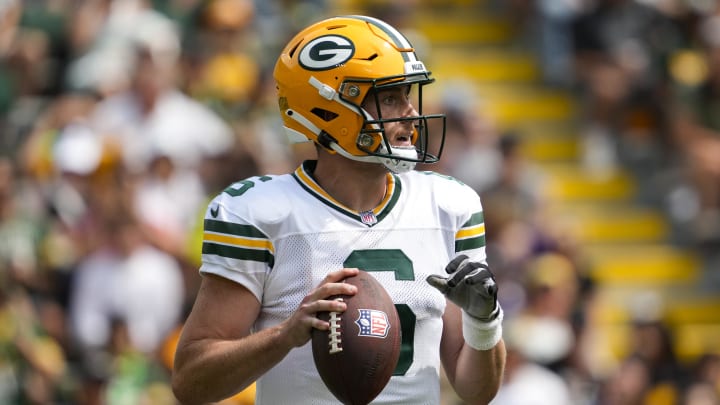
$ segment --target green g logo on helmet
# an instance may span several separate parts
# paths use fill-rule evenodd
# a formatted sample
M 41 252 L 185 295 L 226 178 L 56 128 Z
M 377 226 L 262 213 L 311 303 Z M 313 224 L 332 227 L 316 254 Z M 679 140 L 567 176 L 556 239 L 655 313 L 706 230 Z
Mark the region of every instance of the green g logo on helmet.
M 326 70 L 340 66 L 353 57 L 355 50 L 355 46 L 348 38 L 337 35 L 326 35 L 314 39 L 304 46 L 300 53 L 298 58 L 300 65 L 306 69 L 315 71 Z

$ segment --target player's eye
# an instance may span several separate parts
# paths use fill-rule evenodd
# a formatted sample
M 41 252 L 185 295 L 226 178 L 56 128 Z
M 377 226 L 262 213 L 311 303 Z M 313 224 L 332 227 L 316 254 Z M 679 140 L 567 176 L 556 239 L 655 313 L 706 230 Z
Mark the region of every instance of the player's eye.
M 393 94 L 386 94 L 388 95 L 384 95 L 381 99 L 381 103 L 386 106 L 393 106 L 397 104 L 397 97 Z
M 381 103 L 386 106 L 395 106 L 407 102 L 410 98 L 410 86 L 405 86 L 387 91 L 382 94 L 380 98 Z

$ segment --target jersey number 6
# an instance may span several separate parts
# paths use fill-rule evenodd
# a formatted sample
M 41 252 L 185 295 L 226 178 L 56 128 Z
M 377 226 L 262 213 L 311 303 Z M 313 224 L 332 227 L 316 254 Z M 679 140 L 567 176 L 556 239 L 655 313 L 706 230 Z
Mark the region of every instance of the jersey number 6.
M 355 267 L 370 272 L 388 271 L 393 272 L 396 280 L 406 280 L 411 281 L 415 280 L 412 261 L 400 250 L 394 249 L 376 249 L 372 250 L 354 250 L 343 263 L 344 267 L 351 268 Z M 414 333 L 416 317 L 408 304 L 395 304 L 401 323 L 401 346 L 398 364 L 393 375 L 404 375 L 412 364 L 414 348 Z

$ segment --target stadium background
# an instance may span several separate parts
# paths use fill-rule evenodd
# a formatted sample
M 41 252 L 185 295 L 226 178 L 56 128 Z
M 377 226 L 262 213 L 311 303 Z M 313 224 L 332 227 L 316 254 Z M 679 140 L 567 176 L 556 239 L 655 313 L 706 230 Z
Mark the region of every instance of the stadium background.
M 232 181 L 253 175 L 289 171 L 312 150 L 286 145 L 278 122 L 271 74 L 274 61 L 285 41 L 307 23 L 335 14 L 366 13 L 386 20 L 408 35 L 436 79 L 427 108 L 448 112 L 448 139 L 441 165 L 431 168 L 454 176 L 479 190 L 485 203 L 490 263 L 498 276 L 506 320 L 505 335 L 509 350 L 507 378 L 494 404 L 718 404 L 720 393 L 720 125 L 720 10 L 713 0 L 343 0 L 339 1 L 163 0 L 0 0 L 0 404 L 174 404 L 168 375 L 177 334 L 198 286 L 200 222 L 206 201 Z M 224 403 L 251 404 L 252 388 Z M 459 403 L 447 389 L 444 404 Z

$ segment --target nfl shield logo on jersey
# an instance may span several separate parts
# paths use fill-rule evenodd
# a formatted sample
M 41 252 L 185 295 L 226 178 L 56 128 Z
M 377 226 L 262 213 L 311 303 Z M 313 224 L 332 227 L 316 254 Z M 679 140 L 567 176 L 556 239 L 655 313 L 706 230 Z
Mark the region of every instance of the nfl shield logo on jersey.
M 371 211 L 365 211 L 359 213 L 362 223 L 367 224 L 365 225 L 371 226 L 377 223 L 377 218 L 373 212 Z
M 382 311 L 370 309 L 359 309 L 359 317 L 355 322 L 359 327 L 359 336 L 364 336 L 384 338 L 386 337 L 390 326 L 387 314 Z

